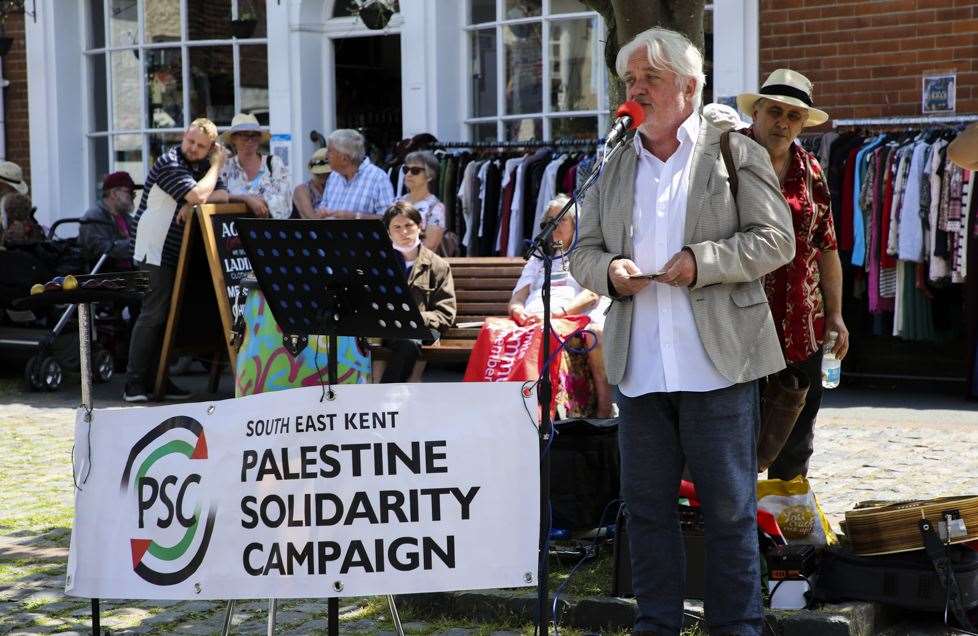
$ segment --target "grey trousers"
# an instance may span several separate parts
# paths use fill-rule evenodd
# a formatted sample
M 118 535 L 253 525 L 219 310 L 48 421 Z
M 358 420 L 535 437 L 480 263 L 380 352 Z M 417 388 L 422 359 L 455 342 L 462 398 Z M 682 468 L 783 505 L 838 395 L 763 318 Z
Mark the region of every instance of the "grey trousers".
M 170 268 L 141 263 L 138 268 L 149 273 L 150 281 L 150 289 L 143 299 L 140 313 L 132 329 L 127 370 L 127 382 L 136 384 L 145 389 L 150 389 L 155 381 L 155 375 L 157 370 L 165 323 L 170 306 L 171 295 L 176 271 Z
M 677 508 L 678 489 L 684 464 L 688 464 L 704 513 L 706 554 L 706 618 L 710 634 L 759 636 L 762 632 L 763 615 L 760 588 L 759 551 L 756 524 L 756 440 L 759 418 L 759 401 L 756 381 L 708 392 L 652 393 L 633 398 L 618 393 L 622 493 L 629 515 L 629 533 L 633 583 L 639 611 L 635 629 L 658 634 L 678 635 L 682 627 L 686 561 Z

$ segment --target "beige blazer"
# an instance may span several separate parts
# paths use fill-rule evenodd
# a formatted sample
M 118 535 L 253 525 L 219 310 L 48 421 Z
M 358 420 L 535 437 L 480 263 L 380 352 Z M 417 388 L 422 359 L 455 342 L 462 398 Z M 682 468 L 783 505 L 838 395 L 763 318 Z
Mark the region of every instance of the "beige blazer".
M 795 249 L 791 216 L 765 148 L 741 134 L 731 134 L 731 149 L 739 180 L 736 202 L 729 186 L 719 144 L 720 130 L 701 119 L 700 135 L 693 150 L 683 244 L 695 255 L 698 277 L 689 291 L 695 322 L 705 349 L 721 375 L 735 383 L 750 381 L 783 369 L 785 364 L 763 286 L 763 276 L 792 260 Z M 630 142 L 610 159 L 601 177 L 585 196 L 579 223 L 579 242 L 570 257 L 571 273 L 584 287 L 609 297 L 608 266 L 617 257 L 632 258 L 634 186 L 637 156 Z M 605 323 L 603 349 L 609 383 L 620 384 L 626 368 L 634 303 L 629 298 L 613 301 Z

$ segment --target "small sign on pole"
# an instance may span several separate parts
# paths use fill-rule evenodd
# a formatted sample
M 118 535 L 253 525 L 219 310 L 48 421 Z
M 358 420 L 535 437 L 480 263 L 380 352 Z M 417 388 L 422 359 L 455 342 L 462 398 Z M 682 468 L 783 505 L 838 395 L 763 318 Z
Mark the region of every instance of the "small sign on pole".
M 951 73 L 937 75 L 927 75 L 922 77 L 922 114 L 941 114 L 954 113 L 956 109 L 956 73 Z

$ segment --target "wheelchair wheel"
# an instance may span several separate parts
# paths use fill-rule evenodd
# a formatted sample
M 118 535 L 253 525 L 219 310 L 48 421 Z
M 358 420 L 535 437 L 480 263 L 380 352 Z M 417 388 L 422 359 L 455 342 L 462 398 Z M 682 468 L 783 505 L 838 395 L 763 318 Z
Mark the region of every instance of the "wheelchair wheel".
M 35 355 L 29 358 L 24 367 L 24 376 L 23 374 L 25 388 L 29 391 L 40 391 L 43 387 L 40 380 L 39 370 L 40 360 L 39 356 Z
M 94 382 L 99 383 L 108 383 L 114 374 L 114 361 L 112 356 L 107 350 L 100 347 L 96 347 L 93 352 L 92 359 L 92 369 Z
M 47 357 L 40 361 L 38 375 L 40 383 L 42 389 L 51 392 L 58 390 L 63 382 L 64 377 L 62 368 L 59 362 L 53 357 Z

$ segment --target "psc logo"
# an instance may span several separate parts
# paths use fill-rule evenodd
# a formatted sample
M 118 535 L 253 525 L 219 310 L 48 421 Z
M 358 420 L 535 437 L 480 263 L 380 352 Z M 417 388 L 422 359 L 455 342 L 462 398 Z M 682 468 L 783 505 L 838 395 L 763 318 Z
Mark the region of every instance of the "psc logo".
M 202 425 L 190 416 L 176 416 L 167 419 L 141 438 L 131 449 L 121 481 L 122 492 L 134 501 L 140 535 L 129 538 L 134 572 L 147 582 L 158 585 L 175 585 L 189 578 L 201 564 L 213 532 L 216 509 L 211 508 L 204 513 L 201 508 L 201 466 L 207 459 L 207 444 Z

